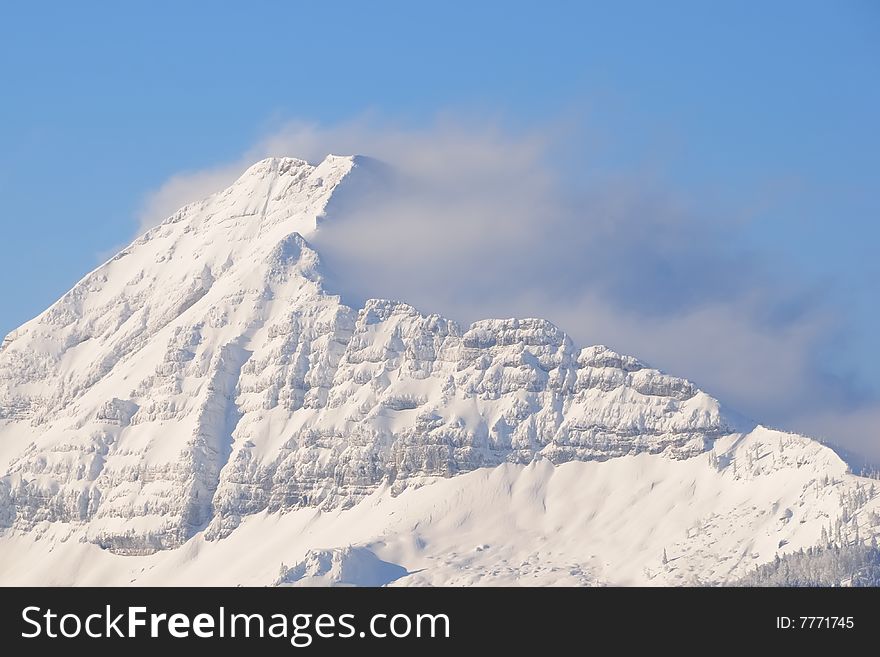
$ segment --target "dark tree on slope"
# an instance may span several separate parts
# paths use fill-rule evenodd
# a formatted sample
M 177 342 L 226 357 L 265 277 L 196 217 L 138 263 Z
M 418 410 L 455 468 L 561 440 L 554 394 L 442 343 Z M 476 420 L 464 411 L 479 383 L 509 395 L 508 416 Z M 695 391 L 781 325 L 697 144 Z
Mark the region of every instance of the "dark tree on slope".
M 742 586 L 823 587 L 855 586 L 864 587 L 880 586 L 880 552 L 875 541 L 870 545 L 857 544 L 840 546 L 815 547 L 786 555 L 758 568 L 738 581 L 733 585 Z

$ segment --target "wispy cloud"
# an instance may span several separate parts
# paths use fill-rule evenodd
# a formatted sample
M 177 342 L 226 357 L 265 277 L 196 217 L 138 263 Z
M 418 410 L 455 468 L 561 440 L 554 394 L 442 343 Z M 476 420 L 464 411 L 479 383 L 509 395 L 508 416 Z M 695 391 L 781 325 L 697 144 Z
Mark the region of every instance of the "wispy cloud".
M 247 165 L 243 161 L 232 164 L 227 164 L 204 170 L 178 173 L 174 175 L 145 197 L 137 216 L 138 226 L 138 233 L 142 233 L 162 222 L 180 208 L 189 203 L 206 197 L 225 188 L 235 180 Z
M 441 119 L 429 127 L 410 128 L 367 118 L 330 126 L 294 121 L 262 140 L 236 163 L 173 177 L 145 202 L 140 228 L 151 226 L 184 204 L 223 188 L 254 160 L 270 155 L 291 155 L 317 162 L 328 153 L 369 155 L 387 164 L 393 173 L 384 184 L 323 223 L 313 240 L 333 277 L 329 281 L 352 304 L 374 296 L 403 299 L 428 312 L 440 312 L 465 323 L 488 316 L 539 316 L 551 319 L 582 344 L 602 342 L 642 358 L 674 374 L 687 376 L 712 393 L 759 421 L 821 435 L 857 451 L 880 455 L 880 436 L 870 428 L 880 414 L 875 400 L 854 398 L 844 383 L 823 372 L 816 354 L 833 346 L 845 321 L 820 292 L 779 273 L 771 256 L 741 247 L 736 209 L 698 205 L 636 171 L 627 176 L 580 175 L 583 169 L 565 154 L 565 133 L 556 128 L 518 132 L 496 123 Z

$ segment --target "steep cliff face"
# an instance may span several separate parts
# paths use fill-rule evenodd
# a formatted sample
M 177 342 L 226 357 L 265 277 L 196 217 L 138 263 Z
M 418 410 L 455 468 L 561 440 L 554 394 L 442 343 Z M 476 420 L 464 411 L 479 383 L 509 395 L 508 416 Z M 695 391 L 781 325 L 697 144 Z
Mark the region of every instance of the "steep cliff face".
M 316 166 L 285 157 L 259 161 L 228 189 L 182 209 L 87 276 L 43 314 L 7 336 L 0 353 L 0 529 L 36 535 L 66 530 L 113 552 L 134 556 L 177 547 L 201 531 L 208 540 L 226 539 L 249 515 L 305 508 L 346 509 L 379 490 L 400 491 L 489 466 L 600 461 L 645 453 L 672 460 L 691 459 L 710 451 L 718 440 L 736 441 L 753 428 L 723 411 L 718 402 L 685 380 L 669 376 L 600 345 L 579 349 L 558 327 L 539 319 L 484 320 L 465 328 L 437 315 L 424 315 L 403 302 L 373 299 L 357 310 L 326 290 L 321 265 L 307 238 L 319 227 L 333 195 L 363 175 L 360 159 L 331 156 Z M 816 445 L 816 468 L 839 462 L 827 448 Z

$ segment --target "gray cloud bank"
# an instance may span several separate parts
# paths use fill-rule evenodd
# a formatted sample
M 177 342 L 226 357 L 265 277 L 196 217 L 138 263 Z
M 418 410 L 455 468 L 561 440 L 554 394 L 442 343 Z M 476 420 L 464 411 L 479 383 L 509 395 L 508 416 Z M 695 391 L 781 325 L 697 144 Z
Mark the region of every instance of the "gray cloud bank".
M 874 458 L 880 458 L 880 402 L 857 394 L 849 385 L 824 371 L 817 357 L 843 339 L 845 323 L 830 298 L 780 272 L 772 255 L 735 246 L 741 226 L 721 208 L 699 207 L 635 172 L 629 178 L 581 174 L 560 145 L 566 136 L 550 131 L 516 132 L 491 124 L 441 119 L 429 127 L 408 129 L 365 118 L 333 126 L 293 122 L 260 142 L 237 162 L 212 169 L 176 175 L 146 200 L 140 219 L 141 229 L 156 223 L 182 205 L 226 186 L 249 164 L 266 155 L 290 155 L 317 162 L 328 153 L 366 155 L 379 161 L 380 180 L 356 199 L 343 197 L 344 208 L 324 222 L 313 240 L 333 276 L 328 285 L 353 304 L 371 296 L 402 299 L 427 312 L 438 312 L 464 323 L 487 317 L 534 316 L 550 319 L 581 344 L 604 343 L 693 381 L 740 412 L 768 425 L 805 432 Z

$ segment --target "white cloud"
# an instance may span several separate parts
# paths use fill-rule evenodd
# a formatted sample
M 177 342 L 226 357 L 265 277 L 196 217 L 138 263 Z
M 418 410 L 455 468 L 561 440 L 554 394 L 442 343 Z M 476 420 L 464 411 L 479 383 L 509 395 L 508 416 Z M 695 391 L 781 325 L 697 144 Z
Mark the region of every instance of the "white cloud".
M 794 429 L 800 430 L 856 453 L 867 457 L 874 466 L 880 462 L 880 404 L 874 402 L 857 405 L 851 408 L 823 408 L 820 404 L 812 411 L 808 410 L 794 418 L 792 422 Z
M 148 194 L 142 203 L 137 216 L 138 226 L 138 233 L 142 233 L 162 222 L 180 208 L 191 202 L 199 200 L 225 188 L 235 180 L 245 167 L 234 164 L 198 171 L 177 173 L 167 180 L 157 189 Z

